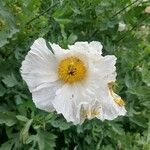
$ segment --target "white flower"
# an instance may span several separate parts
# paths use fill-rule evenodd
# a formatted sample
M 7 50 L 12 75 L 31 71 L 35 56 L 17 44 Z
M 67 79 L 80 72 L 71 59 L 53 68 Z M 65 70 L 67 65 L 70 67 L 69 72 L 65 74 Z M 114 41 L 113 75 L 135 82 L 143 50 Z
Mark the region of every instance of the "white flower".
M 145 13 L 150 13 L 150 6 L 149 6 L 145 8 Z
M 118 31 L 122 32 L 123 31 L 126 29 L 126 24 L 122 22 L 119 22 Z
M 61 113 L 65 117 L 67 121 L 73 122 L 74 124 L 81 123 L 87 118 L 90 119 L 96 117 L 102 120 L 106 119 L 111 120 L 115 118 L 120 115 L 125 115 L 126 111 L 124 107 L 124 103 L 119 96 L 112 91 L 111 84 L 113 82 L 116 80 L 116 70 L 115 65 L 116 61 L 116 57 L 112 55 L 102 56 L 102 47 L 101 43 L 94 41 L 89 43 L 87 42 L 77 42 L 73 45 L 68 46 L 67 50 L 63 49 L 58 45 L 49 43 L 52 48 L 53 52 L 49 50 L 44 39 L 40 38 L 35 41 L 22 64 L 21 70 L 21 74 L 23 78 L 26 82 L 32 95 L 33 100 L 37 108 L 47 111 L 51 112 L 56 110 L 57 113 Z

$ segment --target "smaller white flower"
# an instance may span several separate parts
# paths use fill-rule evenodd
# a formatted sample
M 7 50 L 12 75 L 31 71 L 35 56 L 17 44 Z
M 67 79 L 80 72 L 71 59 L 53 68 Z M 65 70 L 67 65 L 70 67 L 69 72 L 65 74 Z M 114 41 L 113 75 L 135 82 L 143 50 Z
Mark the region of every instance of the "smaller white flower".
M 116 57 L 112 55 L 102 56 L 102 46 L 100 42 L 94 41 L 89 43 L 87 42 L 77 42 L 73 45 L 69 45 L 67 50 L 63 49 L 58 45 L 56 44 L 49 43 L 52 48 L 53 52 L 49 50 L 44 39 L 39 37 L 33 44 L 25 59 L 22 63 L 21 72 L 22 77 L 26 82 L 32 95 L 33 101 L 37 108 L 50 112 L 55 111 L 62 114 L 68 122 L 73 122 L 74 124 L 81 123 L 86 119 L 91 119 L 95 117 L 102 120 L 106 119 L 111 120 L 121 115 L 125 115 L 126 111 L 124 107 L 124 103 L 122 99 L 116 94 L 113 91 L 110 83 L 115 82 L 116 78 L 116 69 L 115 65 L 116 61 Z
M 149 6 L 145 8 L 145 13 L 150 13 L 150 6 Z
M 126 24 L 122 22 L 119 22 L 118 31 L 122 32 L 123 31 L 126 29 Z

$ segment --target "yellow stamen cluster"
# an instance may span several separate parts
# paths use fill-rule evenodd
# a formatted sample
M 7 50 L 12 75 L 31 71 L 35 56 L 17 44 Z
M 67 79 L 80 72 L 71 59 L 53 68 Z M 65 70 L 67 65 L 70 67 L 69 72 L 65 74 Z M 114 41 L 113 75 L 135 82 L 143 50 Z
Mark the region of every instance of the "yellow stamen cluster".
M 126 103 L 122 100 L 124 99 L 121 99 L 121 97 L 114 93 L 113 90 L 113 83 L 112 82 L 108 84 L 109 92 L 110 94 L 113 98 L 116 103 L 120 106 L 124 106 L 125 104 Z
M 58 75 L 59 79 L 60 79 L 66 83 L 72 84 L 73 83 L 83 80 L 86 76 L 87 72 L 84 62 L 78 58 L 74 56 L 69 56 L 71 57 L 66 57 L 65 59 L 61 60 L 58 66 Z

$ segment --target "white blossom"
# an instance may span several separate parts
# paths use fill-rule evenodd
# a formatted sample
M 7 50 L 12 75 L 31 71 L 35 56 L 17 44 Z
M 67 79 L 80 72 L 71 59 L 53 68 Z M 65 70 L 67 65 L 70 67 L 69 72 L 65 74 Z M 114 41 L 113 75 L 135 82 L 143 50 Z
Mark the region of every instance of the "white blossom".
M 46 46 L 46 41 L 42 38 L 38 38 L 33 44 L 25 59 L 22 63 L 21 72 L 22 77 L 26 82 L 32 95 L 33 102 L 34 102 L 37 108 L 50 112 L 55 111 L 62 114 L 68 122 L 72 122 L 75 124 L 82 123 L 86 118 L 91 119 L 95 117 L 102 120 L 106 119 L 111 120 L 121 115 L 125 115 L 126 111 L 124 106 L 124 102 L 121 97 L 114 93 L 112 89 L 112 82 L 115 82 L 116 78 L 116 69 L 115 65 L 116 61 L 116 57 L 113 55 L 102 56 L 102 46 L 100 42 L 94 41 L 89 43 L 87 42 L 77 42 L 73 45 L 69 45 L 67 50 L 62 48 L 56 44 L 49 43 L 52 48 L 53 52 Z
M 122 22 L 119 22 L 118 31 L 122 32 L 123 31 L 126 29 L 126 24 Z

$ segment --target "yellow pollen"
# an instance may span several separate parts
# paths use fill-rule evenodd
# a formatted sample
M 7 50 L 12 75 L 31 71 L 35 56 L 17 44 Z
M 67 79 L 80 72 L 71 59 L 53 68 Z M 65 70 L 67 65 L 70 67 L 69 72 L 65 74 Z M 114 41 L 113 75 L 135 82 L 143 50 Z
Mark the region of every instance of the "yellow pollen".
M 73 83 L 80 81 L 84 79 L 87 73 L 87 71 L 85 65 L 82 60 L 81 60 L 78 58 L 74 56 L 71 56 L 66 58 L 62 60 L 61 60 L 58 66 L 58 75 L 59 79 L 60 79 L 66 83 L 72 84 Z
M 113 82 L 109 83 L 108 84 L 109 92 L 110 94 L 113 98 L 116 103 L 120 106 L 124 106 L 125 104 L 126 103 L 122 100 L 124 99 L 121 99 L 121 97 L 117 95 L 117 94 L 113 92 Z

